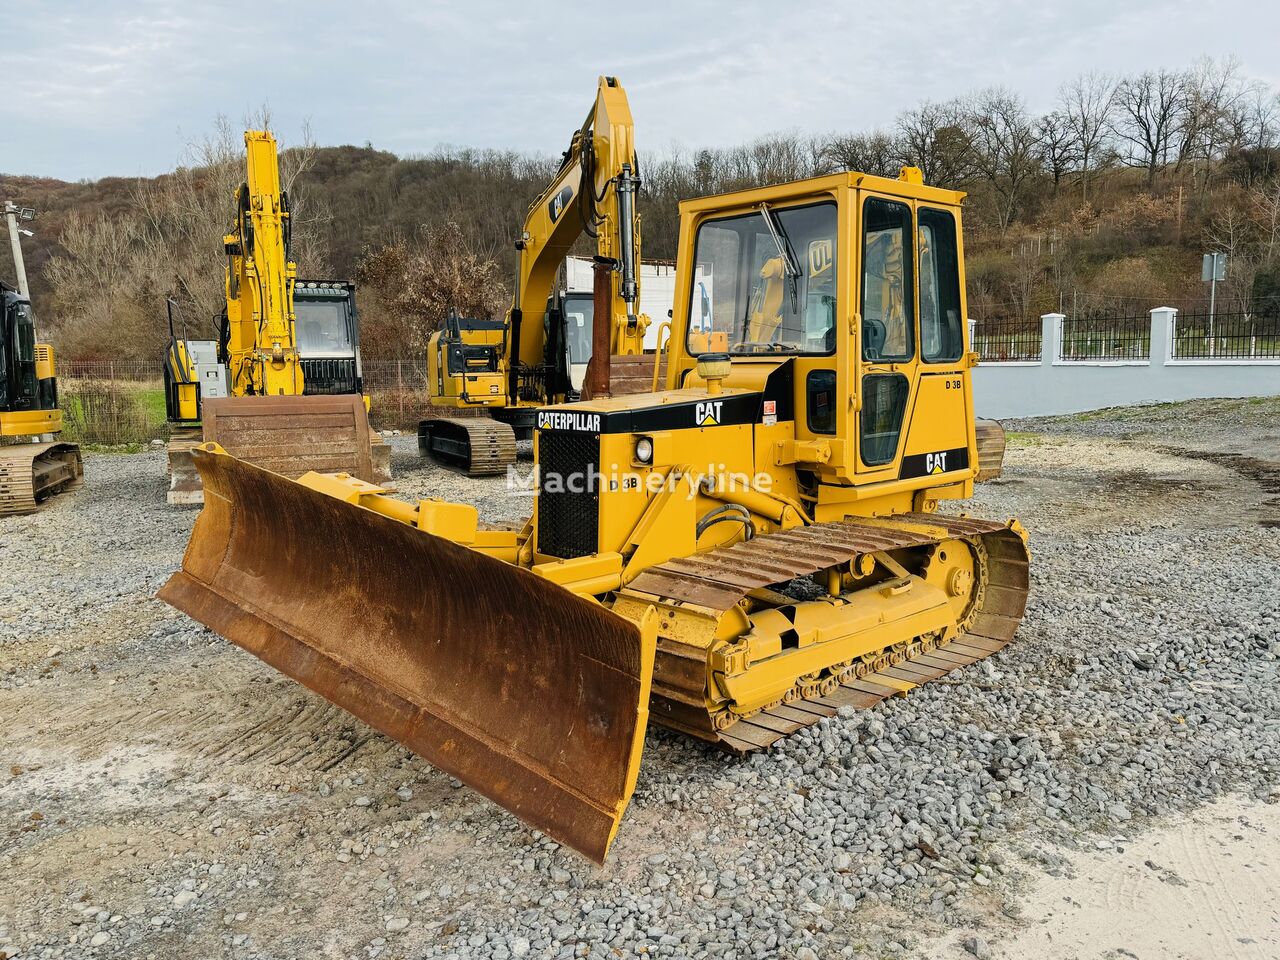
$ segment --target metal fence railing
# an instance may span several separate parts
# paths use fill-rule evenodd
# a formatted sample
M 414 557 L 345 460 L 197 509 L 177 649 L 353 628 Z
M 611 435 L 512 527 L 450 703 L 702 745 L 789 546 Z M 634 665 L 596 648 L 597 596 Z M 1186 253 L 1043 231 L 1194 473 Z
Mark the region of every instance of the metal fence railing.
M 1150 358 L 1151 324 L 1150 315 L 1145 313 L 1133 316 L 1090 316 L 1064 319 L 1060 357 L 1064 361 L 1144 361 Z
M 1039 317 L 1032 320 L 982 319 L 974 322 L 973 347 L 984 361 L 992 362 L 1027 361 L 1037 361 L 1041 360 L 1042 340 L 1042 326 Z
M 165 405 L 163 361 L 101 361 L 59 360 L 57 367 L 60 406 L 63 410 L 64 438 L 75 442 L 112 447 L 138 447 L 148 445 L 154 440 L 166 440 L 169 434 Z M 398 359 L 377 359 L 363 363 L 364 393 L 370 397 L 372 426 L 380 430 L 415 431 L 419 420 L 432 416 L 468 416 L 472 411 L 433 407 L 428 389 L 425 356 Z
M 168 437 L 163 384 L 163 362 L 130 360 L 78 361 L 59 360 L 57 366 L 59 405 L 63 412 L 63 438 L 76 442 L 108 446 L 139 446 Z
M 1260 316 L 1256 313 L 1218 312 L 1211 316 L 1206 312 L 1178 312 L 1174 325 L 1173 358 L 1178 359 L 1280 359 L 1280 316 Z

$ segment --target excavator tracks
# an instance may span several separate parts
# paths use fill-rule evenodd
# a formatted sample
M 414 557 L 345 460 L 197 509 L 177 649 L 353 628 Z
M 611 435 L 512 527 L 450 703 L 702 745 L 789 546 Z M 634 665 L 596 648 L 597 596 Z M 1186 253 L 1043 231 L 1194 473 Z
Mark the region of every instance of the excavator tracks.
M 63 442 L 51 442 L 0 446 L 0 516 L 35 512 L 39 503 L 54 494 L 75 489 L 83 484 L 83 467 L 79 446 Z
M 769 747 L 789 734 L 835 714 L 843 705 L 862 709 L 982 659 L 1003 648 L 1013 636 L 1024 612 L 1029 586 L 1025 536 L 1019 526 L 967 518 L 918 513 L 809 526 L 747 541 L 691 558 L 673 560 L 642 573 L 629 587 L 629 592 L 658 599 L 666 608 L 692 608 L 711 618 L 720 618 L 752 594 L 869 554 L 928 549 L 948 539 L 969 543 L 976 563 L 970 602 L 956 629 L 908 638 L 863 656 L 796 679 L 796 683 L 780 701 L 742 717 L 710 704 L 708 649 L 660 630 L 652 687 L 651 716 L 655 721 L 742 754 Z
M 419 453 L 447 466 L 465 471 L 469 476 L 488 476 L 504 474 L 508 466 L 516 461 L 516 436 L 511 426 L 485 417 L 469 418 L 442 418 L 420 421 L 418 431 Z

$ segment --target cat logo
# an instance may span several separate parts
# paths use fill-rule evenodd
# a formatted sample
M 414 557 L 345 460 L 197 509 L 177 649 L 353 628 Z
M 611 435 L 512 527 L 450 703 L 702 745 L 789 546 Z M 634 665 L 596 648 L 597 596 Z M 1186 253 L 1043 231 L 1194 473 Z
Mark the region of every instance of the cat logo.
M 548 207 L 548 216 L 554 224 L 563 212 L 565 208 L 573 197 L 574 193 L 572 186 L 566 185 L 550 201 Z
M 719 425 L 721 421 L 721 413 L 722 401 L 709 401 L 696 403 L 695 421 L 698 426 L 712 426 Z
M 940 452 L 938 453 L 931 453 L 926 455 L 926 472 L 929 474 L 940 474 L 946 472 L 946 462 L 947 452 Z

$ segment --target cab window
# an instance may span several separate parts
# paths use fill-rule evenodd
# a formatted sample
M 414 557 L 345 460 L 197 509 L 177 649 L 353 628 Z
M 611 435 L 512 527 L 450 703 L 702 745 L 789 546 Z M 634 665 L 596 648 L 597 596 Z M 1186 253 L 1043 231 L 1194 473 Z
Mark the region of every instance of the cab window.
M 914 357 L 914 316 L 912 264 L 914 258 L 911 247 L 912 217 L 910 208 L 905 204 L 870 196 L 864 203 L 863 214 L 862 348 L 863 358 L 868 361 L 899 362 Z
M 704 222 L 698 229 L 695 251 L 694 287 L 691 292 L 687 347 L 692 356 L 709 351 L 713 333 L 724 333 L 730 353 L 739 355 L 764 354 L 821 355 L 834 352 L 836 324 L 837 205 L 826 202 L 796 207 L 775 208 L 764 205 L 747 214 Z
M 863 403 L 860 420 L 860 450 L 863 463 L 869 466 L 877 466 L 891 463 L 897 450 L 909 392 L 907 378 L 899 374 L 872 374 L 863 378 Z
M 959 360 L 963 351 L 963 323 L 960 290 L 955 218 L 947 211 L 921 207 L 918 212 L 919 230 L 918 242 L 920 263 L 919 276 L 921 354 L 924 361 L 930 363 L 953 362 Z

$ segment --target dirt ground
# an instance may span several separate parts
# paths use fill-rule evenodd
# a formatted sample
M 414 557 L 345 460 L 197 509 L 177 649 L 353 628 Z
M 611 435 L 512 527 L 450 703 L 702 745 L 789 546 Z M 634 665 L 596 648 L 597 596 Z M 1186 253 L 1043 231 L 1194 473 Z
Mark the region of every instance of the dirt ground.
M 658 896 L 650 871 L 667 858 L 696 861 L 709 845 L 741 842 L 724 822 L 744 799 L 727 795 L 726 761 L 704 747 L 663 731 L 650 732 L 641 783 L 606 868 L 598 872 L 384 737 L 152 598 L 179 562 L 195 513 L 166 507 L 163 453 L 88 456 L 86 488 L 31 517 L 0 520 L 0 957 L 412 957 L 438 952 L 504 957 L 538 955 L 537 938 L 485 939 L 486 926 L 573 925 L 608 885 L 636 887 L 641 904 Z M 1237 794 L 1224 773 L 1217 799 L 1173 798 L 1177 816 L 1086 829 L 1070 842 L 1029 808 L 1011 807 L 1008 831 L 990 841 L 1011 865 L 992 874 L 994 884 L 962 885 L 948 911 L 927 919 L 894 897 L 866 898 L 834 920 L 843 947 L 830 955 L 1044 958 L 1259 958 L 1280 956 L 1280 792 L 1256 787 Z M 1245 578 L 1280 561 L 1280 403 L 1224 401 L 1013 424 L 1005 478 L 979 492 L 973 512 L 1018 517 L 1054 542 L 1036 589 L 1069 591 L 1092 574 L 1066 547 L 1104 532 L 1176 531 L 1190 543 L 1240 543 L 1242 570 L 1205 569 L 1205 578 Z M 520 513 L 495 482 L 477 483 L 422 467 L 401 442 L 395 461 L 401 491 L 503 501 L 494 512 Z M 547 955 L 632 955 L 557 936 Z M 1134 556 L 1136 583 L 1143 564 L 1178 566 L 1199 561 L 1171 547 L 1158 555 Z M 783 938 L 769 956 L 827 955 Z M 1027 645 L 1052 643 L 1052 625 L 1026 624 Z M 711 956 L 705 946 L 657 951 L 672 956 Z M 693 903 L 698 880 L 674 893 Z M 1258 677 L 1274 684 L 1273 662 Z M 818 945 L 838 942 L 825 927 Z

